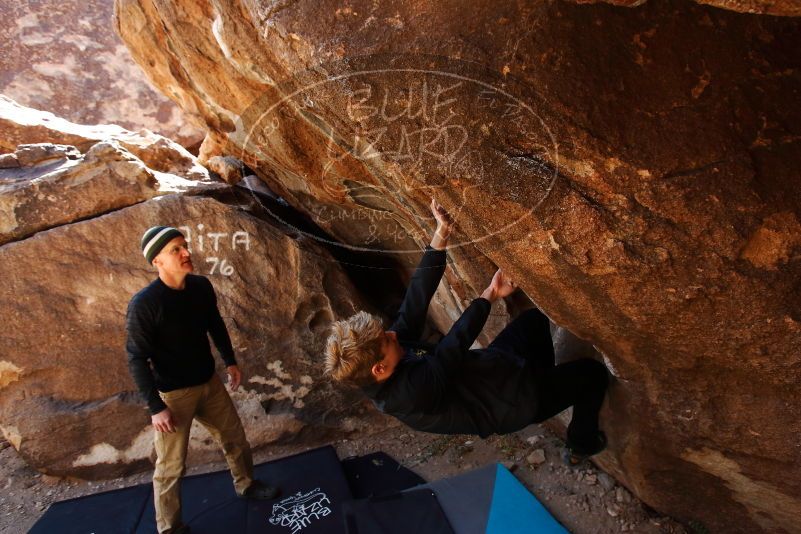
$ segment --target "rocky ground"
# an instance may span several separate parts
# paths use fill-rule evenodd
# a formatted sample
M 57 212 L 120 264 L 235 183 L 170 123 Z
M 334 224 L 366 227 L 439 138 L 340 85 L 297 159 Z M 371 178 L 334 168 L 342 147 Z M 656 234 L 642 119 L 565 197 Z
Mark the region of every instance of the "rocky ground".
M 341 458 L 383 450 L 428 480 L 434 480 L 470 470 L 496 461 L 504 463 L 570 531 L 576 534 L 590 534 L 628 532 L 648 534 L 686 534 L 693 531 L 672 520 L 655 512 L 638 500 L 606 474 L 592 467 L 573 470 L 562 465 L 560 459 L 562 441 L 542 426 L 532 425 L 520 433 L 483 440 L 468 436 L 439 436 L 415 432 L 398 425 L 364 439 L 354 440 L 344 439 L 334 444 Z M 53 502 L 150 481 L 151 472 L 99 482 L 56 478 L 42 475 L 26 465 L 7 442 L 2 442 L 0 457 L 0 533 L 6 534 L 26 532 Z M 284 446 L 256 452 L 256 462 L 264 462 L 298 451 L 298 446 Z M 225 468 L 221 456 L 218 462 L 190 468 L 187 473 L 193 474 Z

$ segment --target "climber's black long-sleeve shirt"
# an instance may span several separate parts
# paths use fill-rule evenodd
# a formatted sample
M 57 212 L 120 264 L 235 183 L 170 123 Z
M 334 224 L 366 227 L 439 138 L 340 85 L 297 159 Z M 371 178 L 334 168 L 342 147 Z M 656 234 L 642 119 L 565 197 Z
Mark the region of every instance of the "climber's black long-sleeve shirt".
M 214 372 L 214 363 L 208 338 L 210 334 L 226 365 L 236 364 L 231 341 L 218 309 L 215 292 L 209 280 L 201 276 L 187 275 L 184 289 L 176 290 L 169 287 L 158 278 L 132 297 L 127 312 L 127 349 L 129 369 L 152 414 L 156 414 L 166 408 L 158 393 L 201 384 L 210 380 Z
M 390 330 L 395 331 L 406 353 L 388 379 L 362 388 L 380 410 L 395 417 L 415 430 L 446 434 L 477 434 L 484 438 L 493 433 L 505 433 L 518 430 L 531 421 L 525 414 L 533 414 L 537 408 L 533 373 L 522 356 L 494 349 L 468 350 L 482 330 L 492 305 L 483 297 L 474 300 L 437 345 L 420 343 L 419 339 L 425 322 L 430 301 L 444 273 L 446 253 L 428 247 L 411 280 L 397 318 Z

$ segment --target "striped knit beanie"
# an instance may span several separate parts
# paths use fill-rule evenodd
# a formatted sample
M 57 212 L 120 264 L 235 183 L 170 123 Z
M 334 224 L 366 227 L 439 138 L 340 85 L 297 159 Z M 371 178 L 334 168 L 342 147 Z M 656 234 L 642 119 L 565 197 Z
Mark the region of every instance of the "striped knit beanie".
M 154 226 L 147 230 L 143 235 L 141 241 L 141 246 L 143 254 L 149 264 L 152 264 L 153 259 L 155 258 L 167 243 L 176 237 L 183 236 L 181 232 L 175 228 L 167 226 Z

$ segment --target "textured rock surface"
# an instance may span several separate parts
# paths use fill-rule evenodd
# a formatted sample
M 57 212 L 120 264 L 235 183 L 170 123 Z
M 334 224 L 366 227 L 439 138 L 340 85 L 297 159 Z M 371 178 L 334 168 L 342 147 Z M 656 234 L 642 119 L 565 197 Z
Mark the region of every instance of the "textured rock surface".
M 24 238 L 38 231 L 135 204 L 156 196 L 176 192 L 196 191 L 221 185 L 210 180 L 206 172 L 205 180 L 191 180 L 150 169 L 142 161 L 113 141 L 95 143 L 83 156 L 75 147 L 64 145 L 42 144 L 20 145 L 0 170 L 0 244 Z M 202 175 L 200 166 L 191 176 Z M 168 153 L 168 148 L 161 148 L 161 152 Z
M 208 180 L 208 171 L 198 164 L 197 159 L 177 142 L 145 129 L 135 132 L 127 130 L 116 124 L 88 125 L 73 123 L 51 113 L 26 107 L 0 94 L 0 151 L 11 152 L 20 144 L 52 143 L 71 145 L 76 147 L 82 152 L 86 152 L 98 141 L 115 141 L 139 158 L 153 170 L 173 174 L 192 180 Z
M 113 3 L 103 0 L 57 2 L 53 1 L 6 0 L 0 4 L 0 14 L 4 22 L 4 30 L 0 35 L 0 92 L 27 106 L 52 112 L 71 121 L 87 124 L 115 123 L 132 130 L 147 128 L 172 138 L 186 146 L 197 145 L 205 135 L 189 122 L 179 108 L 152 88 L 133 61 L 111 25 Z
M 321 379 L 320 355 L 330 321 L 366 304 L 360 302 L 339 264 L 313 242 L 293 240 L 265 222 L 211 198 L 172 196 L 152 200 L 99 217 L 50 230 L 0 248 L 5 282 L 0 290 L 0 302 L 6 327 L 0 337 L 0 425 L 5 436 L 33 466 L 48 473 L 102 478 L 140 468 L 149 461 L 152 439 L 149 419 L 128 374 L 124 346 L 124 320 L 128 299 L 155 276 L 146 266 L 137 245 L 143 229 L 160 222 L 186 228 L 194 255 L 197 273 L 209 276 L 215 285 L 221 309 L 246 379 L 234 397 L 251 443 L 256 446 L 283 440 L 324 439 L 327 433 L 348 432 L 369 424 L 369 417 L 359 416 L 362 404 L 348 393 L 336 391 Z M 195 429 L 192 449 L 217 451 L 208 435 Z
M 801 4 L 796 0 L 696 0 L 698 3 L 743 13 L 788 16 L 801 16 Z M 579 4 L 589 4 L 599 2 L 603 2 L 619 6 L 637 7 L 642 5 L 649 0 L 572 0 Z
M 281 195 L 337 237 L 353 245 L 394 250 L 419 250 L 426 225 L 426 199 L 431 193 L 458 215 L 461 234 L 437 314 L 454 317 L 465 299 L 476 295 L 496 264 L 505 268 L 554 320 L 600 348 L 617 377 L 604 416 L 611 447 L 598 461 L 644 500 L 661 511 L 723 532 L 793 531 L 801 521 L 801 449 L 796 406 L 801 402 L 801 242 L 801 190 L 797 187 L 801 165 L 801 57 L 801 23 L 796 19 L 746 15 L 687 2 L 647 2 L 633 10 L 604 4 L 536 3 L 524 7 L 475 1 L 467 13 L 459 2 L 373 4 L 299 1 L 277 7 L 271 2 L 212 2 L 117 0 L 119 32 L 152 81 L 212 130 L 206 153 L 240 157 Z

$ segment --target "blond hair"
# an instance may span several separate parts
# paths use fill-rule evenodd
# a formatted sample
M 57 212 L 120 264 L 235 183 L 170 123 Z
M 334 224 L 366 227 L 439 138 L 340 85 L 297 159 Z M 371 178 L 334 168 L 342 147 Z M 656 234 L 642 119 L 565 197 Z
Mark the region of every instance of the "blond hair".
M 325 365 L 327 374 L 337 381 L 359 386 L 367 385 L 373 382 L 372 367 L 383 359 L 381 348 L 384 332 L 381 319 L 366 312 L 362 311 L 345 320 L 337 321 L 332 324 L 332 332 L 327 341 L 325 354 L 326 358 Z

